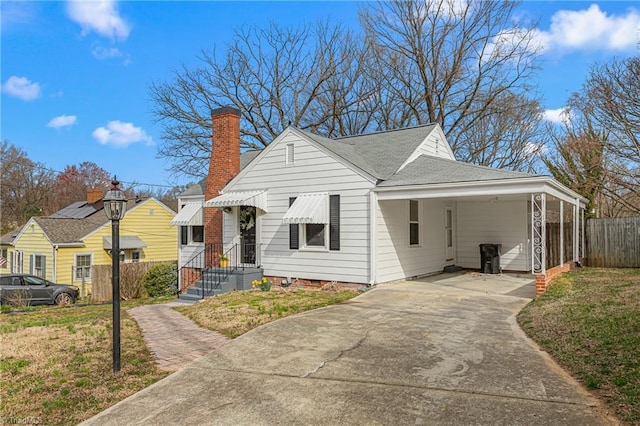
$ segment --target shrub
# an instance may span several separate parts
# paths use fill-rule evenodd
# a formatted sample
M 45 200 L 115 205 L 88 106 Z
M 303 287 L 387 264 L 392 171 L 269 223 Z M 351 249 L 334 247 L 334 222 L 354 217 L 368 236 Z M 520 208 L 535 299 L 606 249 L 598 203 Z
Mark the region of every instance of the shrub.
M 166 296 L 175 295 L 177 292 L 177 272 L 175 266 L 171 264 L 160 264 L 152 267 L 147 271 L 143 278 L 143 284 L 147 292 L 150 297 Z

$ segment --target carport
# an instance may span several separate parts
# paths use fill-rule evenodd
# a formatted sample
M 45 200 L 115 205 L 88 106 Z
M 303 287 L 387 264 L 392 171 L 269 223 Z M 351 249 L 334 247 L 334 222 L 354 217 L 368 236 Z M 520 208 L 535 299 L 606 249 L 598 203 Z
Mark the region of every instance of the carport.
M 375 282 L 384 282 L 405 277 L 417 277 L 442 270 L 446 267 L 455 265 L 466 269 L 481 270 L 480 244 L 494 244 L 500 247 L 500 271 L 525 272 L 535 275 L 537 295 L 543 293 L 554 276 L 579 263 L 584 256 L 584 211 L 587 200 L 549 177 L 541 176 L 514 176 L 515 172 L 508 172 L 497 180 L 495 169 L 487 169 L 484 180 L 482 168 L 475 167 L 473 181 L 463 174 L 441 176 L 441 182 L 419 183 L 425 175 L 410 176 L 405 180 L 383 182 L 372 193 L 372 204 L 379 206 L 371 218 L 376 237 L 372 253 L 372 264 L 376 265 Z M 402 228 L 411 214 L 411 202 L 416 202 L 420 213 L 417 222 L 422 234 L 419 243 L 412 247 L 411 235 L 389 232 Z M 433 180 L 433 175 L 429 174 L 426 179 Z

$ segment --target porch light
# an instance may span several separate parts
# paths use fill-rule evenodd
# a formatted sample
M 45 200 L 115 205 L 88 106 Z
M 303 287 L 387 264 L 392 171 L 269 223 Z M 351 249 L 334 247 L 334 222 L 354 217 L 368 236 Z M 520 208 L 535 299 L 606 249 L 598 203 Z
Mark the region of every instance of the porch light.
M 121 352 L 120 345 L 120 300 L 119 277 L 120 248 L 119 247 L 119 221 L 123 218 L 126 211 L 126 198 L 123 192 L 118 188 L 119 183 L 114 175 L 112 183 L 112 188 L 107 193 L 103 199 L 103 205 L 107 217 L 112 223 L 112 245 L 111 249 L 112 267 L 112 303 L 113 335 L 112 344 L 113 366 L 113 372 L 116 373 L 120 370 L 120 356 Z

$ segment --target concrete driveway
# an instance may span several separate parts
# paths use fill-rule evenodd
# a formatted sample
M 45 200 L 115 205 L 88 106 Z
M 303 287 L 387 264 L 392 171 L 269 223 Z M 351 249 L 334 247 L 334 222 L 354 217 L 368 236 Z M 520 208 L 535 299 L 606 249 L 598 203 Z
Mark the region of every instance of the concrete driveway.
M 471 274 L 444 274 L 420 280 L 382 285 L 348 302 L 278 320 L 247 333 L 170 376 L 83 423 L 87 425 L 198 425 L 209 424 L 232 425 L 399 425 L 465 424 L 484 425 L 516 425 L 551 424 L 574 425 L 609 424 L 586 393 L 523 335 L 515 321 L 515 315 L 534 295 L 534 284 L 530 277 Z

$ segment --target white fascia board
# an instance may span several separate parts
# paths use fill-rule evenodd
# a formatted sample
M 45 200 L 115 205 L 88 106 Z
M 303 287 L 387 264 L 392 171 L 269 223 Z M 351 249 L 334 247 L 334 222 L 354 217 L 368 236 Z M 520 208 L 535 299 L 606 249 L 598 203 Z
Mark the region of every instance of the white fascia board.
M 378 187 L 374 191 L 378 193 L 378 201 L 416 198 L 448 198 L 482 196 L 514 195 L 528 193 L 545 193 L 574 204 L 576 199 L 583 201 L 583 197 L 547 177 L 532 177 L 519 179 L 467 182 L 445 183 L 426 185 L 410 185 L 398 187 Z

